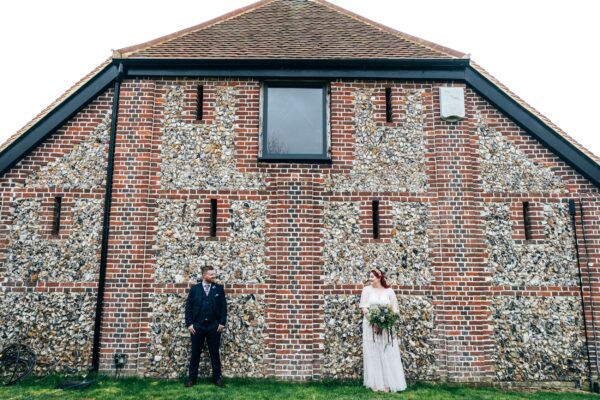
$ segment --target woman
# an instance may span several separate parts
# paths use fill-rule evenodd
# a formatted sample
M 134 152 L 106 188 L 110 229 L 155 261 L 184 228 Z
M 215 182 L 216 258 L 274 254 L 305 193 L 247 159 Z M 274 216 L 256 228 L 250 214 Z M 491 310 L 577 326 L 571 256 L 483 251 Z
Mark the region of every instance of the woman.
M 370 305 L 381 304 L 391 305 L 394 312 L 399 313 L 396 295 L 386 282 L 383 272 L 374 268 L 370 273 L 370 280 L 371 284 L 364 287 L 361 295 L 360 306 L 363 313 L 363 339 L 364 385 L 376 391 L 401 391 L 406 389 L 406 383 L 400 355 L 399 344 L 395 334 L 390 342 L 386 334 L 376 327 L 371 326 L 366 315 Z

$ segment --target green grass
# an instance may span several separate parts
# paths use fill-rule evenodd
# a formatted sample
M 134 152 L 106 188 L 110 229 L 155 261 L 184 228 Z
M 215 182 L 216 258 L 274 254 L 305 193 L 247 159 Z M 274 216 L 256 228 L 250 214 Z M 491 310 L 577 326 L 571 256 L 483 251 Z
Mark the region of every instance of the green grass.
M 292 383 L 270 380 L 248 379 L 227 379 L 225 388 L 221 389 L 204 380 L 192 388 L 183 388 L 183 381 L 130 378 L 115 379 L 102 377 L 88 388 L 79 390 L 66 390 L 56 389 L 57 384 L 68 379 L 55 376 L 43 378 L 31 378 L 15 386 L 0 388 L 0 399 L 77 399 L 96 400 L 145 399 L 204 399 L 231 400 L 262 399 L 268 400 L 279 399 L 321 399 L 325 400 L 346 399 L 350 400 L 361 399 L 399 399 L 422 400 L 434 399 L 439 400 L 461 399 L 478 400 L 517 400 L 600 399 L 599 395 L 585 393 L 536 391 L 532 392 L 504 391 L 489 387 L 473 388 L 459 385 L 418 383 L 410 386 L 405 392 L 392 394 L 386 393 L 375 393 L 363 387 L 360 381 L 347 381 Z

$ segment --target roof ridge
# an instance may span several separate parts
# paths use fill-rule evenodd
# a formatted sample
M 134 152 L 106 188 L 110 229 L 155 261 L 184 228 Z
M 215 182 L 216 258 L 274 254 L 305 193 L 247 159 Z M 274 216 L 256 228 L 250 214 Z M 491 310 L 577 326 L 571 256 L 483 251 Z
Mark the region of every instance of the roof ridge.
M 438 44 L 406 33 L 387 26 L 372 20 L 346 9 L 324 0 L 309 0 L 327 7 L 341 14 L 372 26 L 383 31 L 399 37 L 402 39 L 406 40 L 418 45 L 426 47 L 431 50 L 458 58 L 469 58 L 468 54 Z
M 277 0 L 260 0 L 243 7 L 242 7 L 212 19 L 190 27 L 177 31 L 173 33 L 156 38 L 152 40 L 113 51 L 113 58 L 126 58 L 129 54 L 143 50 L 146 48 L 167 42 L 184 36 L 190 33 L 213 26 L 255 10 L 275 1 Z

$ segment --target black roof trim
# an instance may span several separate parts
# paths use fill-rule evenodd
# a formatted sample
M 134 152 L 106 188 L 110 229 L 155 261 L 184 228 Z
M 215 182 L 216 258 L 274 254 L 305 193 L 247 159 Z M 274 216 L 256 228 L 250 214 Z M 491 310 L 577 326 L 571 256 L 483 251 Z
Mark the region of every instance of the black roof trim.
M 600 165 L 560 135 L 480 73 L 471 67 L 468 59 L 390 60 L 191 60 L 166 59 L 116 59 L 107 67 L 4 150 L 0 154 L 0 174 L 3 174 L 58 128 L 67 120 L 105 90 L 118 75 L 117 64 L 123 63 L 126 77 L 174 77 L 178 76 L 201 77 L 250 77 L 284 79 L 402 79 L 427 80 L 449 80 L 465 82 L 529 133 L 598 187 L 600 187 Z
M 118 74 L 118 69 L 116 65 L 112 64 L 106 67 L 97 74 L 89 81 L 39 121 L 32 126 L 28 131 L 24 133 L 0 153 L 0 175 L 6 173 L 7 171 L 58 129 L 69 119 L 107 89 L 114 81 Z
M 274 69 L 300 69 L 309 68 L 322 70 L 327 69 L 347 69 L 352 68 L 357 69 L 424 68 L 428 69 L 463 68 L 469 65 L 469 59 L 205 59 L 201 60 L 195 59 L 146 59 L 126 58 L 124 59 L 114 59 L 113 63 L 122 63 L 128 68 L 145 67 L 178 69 L 176 68 L 200 69 L 205 68 L 212 69 L 216 68 Z
M 392 60 L 288 60 L 284 59 L 266 60 L 198 60 L 176 59 L 124 59 L 123 62 L 126 67 L 126 75 L 132 77 L 175 77 L 179 76 L 188 77 L 257 77 L 267 79 L 334 79 L 339 78 L 348 79 L 464 79 L 464 69 L 468 64 L 468 59 Z

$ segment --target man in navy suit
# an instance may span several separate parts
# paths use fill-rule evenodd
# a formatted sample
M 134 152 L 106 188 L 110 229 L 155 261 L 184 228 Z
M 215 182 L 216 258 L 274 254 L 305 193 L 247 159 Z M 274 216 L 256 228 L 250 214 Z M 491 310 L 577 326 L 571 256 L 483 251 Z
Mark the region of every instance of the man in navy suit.
M 216 283 L 216 274 L 213 266 L 203 266 L 202 270 L 202 282 L 195 285 L 191 288 L 187 298 L 185 312 L 185 320 L 186 326 L 191 335 L 192 349 L 188 377 L 185 386 L 190 387 L 196 384 L 198 375 L 198 370 L 201 351 L 207 340 L 213 375 L 213 382 L 220 387 L 224 387 L 221 371 L 221 365 L 219 351 L 221 333 L 225 328 L 227 316 L 227 309 L 224 286 Z

